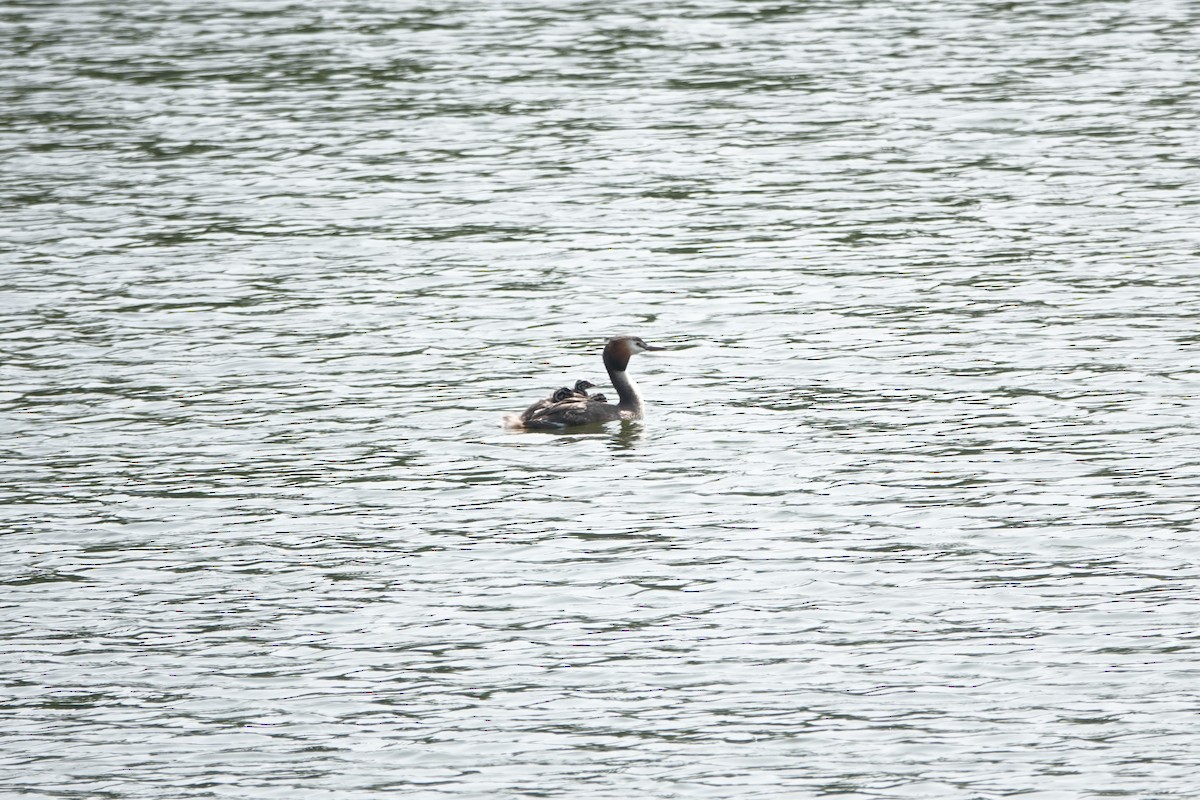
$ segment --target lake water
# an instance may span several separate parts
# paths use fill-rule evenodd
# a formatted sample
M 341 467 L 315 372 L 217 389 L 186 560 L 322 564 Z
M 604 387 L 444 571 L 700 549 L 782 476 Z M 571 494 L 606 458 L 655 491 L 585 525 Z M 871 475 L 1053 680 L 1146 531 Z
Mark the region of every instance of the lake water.
M 0 11 L 1 376 L 0 794 L 36 798 L 991 798 L 1194 797 L 1200 789 L 1200 269 L 1200 10 L 1180 2 L 862 2 L 286 3 L 19 3 Z M 671 348 L 632 362 L 650 409 L 644 422 L 556 435 L 507 432 L 499 419 L 576 377 L 607 383 L 598 355 L 606 337 L 627 331 Z

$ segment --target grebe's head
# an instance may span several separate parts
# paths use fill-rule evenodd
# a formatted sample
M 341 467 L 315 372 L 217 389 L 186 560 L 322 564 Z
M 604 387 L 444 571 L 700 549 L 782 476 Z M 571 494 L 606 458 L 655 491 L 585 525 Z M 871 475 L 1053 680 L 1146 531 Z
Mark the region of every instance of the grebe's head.
M 605 363 L 620 371 L 625 371 L 629 360 L 632 356 L 643 352 L 665 350 L 666 348 L 647 344 L 641 337 L 625 335 L 609 339 L 604 350 L 604 357 Z
M 665 350 L 665 347 L 648 345 L 641 337 L 624 335 L 615 337 L 608 340 L 606 350 L 610 349 L 621 352 L 626 353 L 631 356 L 635 354 L 647 351 L 654 351 Z
M 575 381 L 574 390 L 575 394 L 586 394 L 587 390 L 595 388 L 595 384 L 583 379 Z

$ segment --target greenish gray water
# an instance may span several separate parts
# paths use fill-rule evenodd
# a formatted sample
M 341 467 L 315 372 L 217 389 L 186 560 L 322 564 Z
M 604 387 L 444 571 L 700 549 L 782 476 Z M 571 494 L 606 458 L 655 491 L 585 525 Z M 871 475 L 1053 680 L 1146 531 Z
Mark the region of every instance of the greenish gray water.
M 182 798 L 722 797 L 975 798 L 1192 797 L 1199 788 L 1200 428 L 1198 421 L 1200 18 L 1178 3 L 852 3 L 288 4 L 8 4 L 0 14 L 2 441 L 0 583 L 0 791 L 11 797 Z M 504 432 L 498 419 L 577 376 L 604 383 L 598 348 L 617 331 L 673 347 L 632 364 L 651 409 L 645 423 L 561 436 Z

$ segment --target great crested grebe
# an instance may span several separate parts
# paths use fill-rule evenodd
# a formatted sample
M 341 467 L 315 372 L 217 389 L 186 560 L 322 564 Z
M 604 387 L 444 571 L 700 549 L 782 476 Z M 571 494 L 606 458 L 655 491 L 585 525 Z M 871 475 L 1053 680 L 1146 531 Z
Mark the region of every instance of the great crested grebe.
M 510 428 L 534 430 L 550 430 L 618 420 L 640 419 L 644 412 L 644 407 L 636 386 L 626 373 L 631 356 L 642 352 L 663 350 L 667 348 L 649 345 L 637 336 L 619 336 L 608 340 L 603 352 L 603 361 L 611 382 L 618 394 L 619 401 L 616 405 L 605 402 L 603 396 L 588 397 L 584 392 L 562 399 L 556 399 L 561 389 L 548 401 L 544 400 L 536 402 L 520 415 L 507 415 L 503 423 Z

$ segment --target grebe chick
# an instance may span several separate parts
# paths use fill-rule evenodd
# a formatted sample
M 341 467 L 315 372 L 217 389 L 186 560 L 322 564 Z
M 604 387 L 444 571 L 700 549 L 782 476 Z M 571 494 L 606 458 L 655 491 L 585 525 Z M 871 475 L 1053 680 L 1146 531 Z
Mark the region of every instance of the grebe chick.
M 573 388 L 561 387 L 554 391 L 548 401 L 555 403 L 577 397 L 588 398 L 587 389 L 594 388 L 594 384 L 582 379 L 576 381 Z
M 573 389 L 566 387 L 561 387 L 554 391 L 551 395 L 534 402 L 521 414 L 521 418 L 531 417 L 536 415 L 553 404 L 560 403 L 576 396 Z
M 599 393 L 597 393 L 590 396 L 591 400 L 602 403 L 607 403 L 606 395 Z
M 603 352 L 603 362 L 619 398 L 618 404 L 610 404 L 600 397 L 576 396 L 561 400 L 541 401 L 533 404 L 520 415 L 509 415 L 504 418 L 505 425 L 511 428 L 533 430 L 550 430 L 620 420 L 640 419 L 644 414 L 644 406 L 636 385 L 627 375 L 628 363 L 632 356 L 642 352 L 663 350 L 667 348 L 649 345 L 637 336 L 619 336 L 608 340 Z

